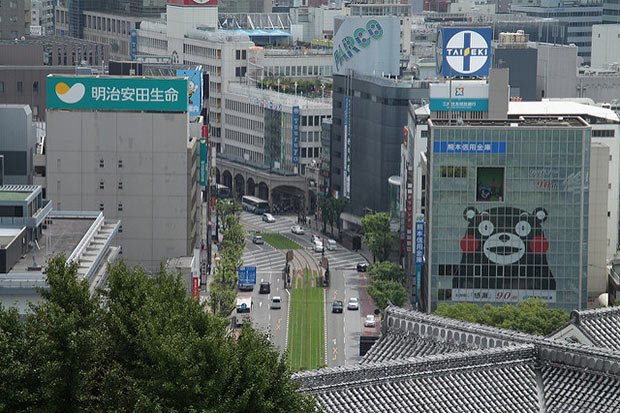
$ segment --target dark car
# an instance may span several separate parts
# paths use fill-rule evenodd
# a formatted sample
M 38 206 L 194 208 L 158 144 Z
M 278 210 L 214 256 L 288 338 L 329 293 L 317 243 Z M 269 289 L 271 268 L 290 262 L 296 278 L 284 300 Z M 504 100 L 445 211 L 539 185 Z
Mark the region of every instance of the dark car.
M 332 303 L 332 313 L 343 313 L 343 302 L 339 300 L 337 300 Z
M 368 264 L 366 263 L 358 263 L 356 268 L 358 272 L 367 272 L 368 268 Z
M 259 294 L 269 294 L 270 292 L 270 283 L 265 281 L 261 281 L 259 288 Z

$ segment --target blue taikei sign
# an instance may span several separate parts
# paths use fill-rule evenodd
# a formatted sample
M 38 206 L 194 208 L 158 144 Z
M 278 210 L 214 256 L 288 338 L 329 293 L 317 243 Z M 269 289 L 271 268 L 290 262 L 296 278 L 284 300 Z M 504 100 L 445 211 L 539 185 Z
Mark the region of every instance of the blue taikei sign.
M 488 76 L 491 60 L 491 37 L 492 33 L 490 27 L 481 27 L 477 28 L 469 27 L 443 27 L 439 29 L 436 46 L 437 72 L 443 76 L 464 76 L 468 77 L 483 76 Z
M 433 151 L 436 153 L 491 153 L 502 154 L 506 153 L 506 142 L 471 142 L 463 141 L 465 142 L 457 141 L 435 141 L 433 144 Z
M 238 285 L 256 285 L 256 266 L 239 266 L 238 269 Z
M 292 163 L 298 165 L 300 160 L 300 109 L 297 105 L 292 108 Z

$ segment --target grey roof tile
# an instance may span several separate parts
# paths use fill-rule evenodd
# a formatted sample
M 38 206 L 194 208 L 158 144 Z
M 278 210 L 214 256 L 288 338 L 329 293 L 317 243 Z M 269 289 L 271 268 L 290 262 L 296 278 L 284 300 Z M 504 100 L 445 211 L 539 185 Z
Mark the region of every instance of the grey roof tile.
M 592 310 L 578 311 L 573 311 L 571 323 L 575 324 L 596 346 L 620 351 L 620 307 L 605 308 Z

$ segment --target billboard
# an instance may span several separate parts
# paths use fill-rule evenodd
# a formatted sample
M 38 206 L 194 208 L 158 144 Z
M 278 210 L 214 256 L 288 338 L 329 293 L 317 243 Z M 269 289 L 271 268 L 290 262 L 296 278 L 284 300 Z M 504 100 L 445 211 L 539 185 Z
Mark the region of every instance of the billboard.
M 346 199 L 350 197 L 351 180 L 351 154 L 350 131 L 350 101 L 348 96 L 344 96 L 344 134 L 343 163 L 343 195 Z
M 206 187 L 206 183 L 208 174 L 208 153 L 207 140 L 205 137 L 201 137 L 199 141 L 200 156 L 199 167 L 199 183 L 201 187 Z
M 188 77 L 188 83 L 187 93 L 188 97 L 188 107 L 187 109 L 190 116 L 198 116 L 201 114 L 202 106 L 202 97 L 203 83 L 202 70 L 176 70 L 176 76 L 181 77 Z
M 398 17 L 392 16 L 382 16 L 368 17 L 350 16 L 336 19 L 341 25 L 336 29 L 333 39 L 333 74 L 339 74 L 344 75 L 348 69 L 353 69 L 358 73 L 368 75 L 378 74 L 399 75 L 400 47 L 400 23 Z
M 298 166 L 300 159 L 300 110 L 299 106 L 293 106 L 292 111 L 292 163 Z
M 487 82 L 471 80 L 472 81 L 455 81 L 444 83 L 430 85 L 430 104 L 429 106 L 431 111 L 477 111 L 488 112 L 489 88 Z
M 130 29 L 130 60 L 133 61 L 136 59 L 137 51 L 137 29 Z
M 47 109 L 132 111 L 187 112 L 187 102 L 185 98 L 187 94 L 188 84 L 187 79 L 173 78 L 118 77 L 108 76 L 64 76 L 48 75 L 47 80 Z
M 491 37 L 492 33 L 490 27 L 439 27 L 436 42 L 436 67 L 437 73 L 445 77 L 460 76 L 470 77 L 481 76 L 488 76 L 489 70 L 491 63 Z

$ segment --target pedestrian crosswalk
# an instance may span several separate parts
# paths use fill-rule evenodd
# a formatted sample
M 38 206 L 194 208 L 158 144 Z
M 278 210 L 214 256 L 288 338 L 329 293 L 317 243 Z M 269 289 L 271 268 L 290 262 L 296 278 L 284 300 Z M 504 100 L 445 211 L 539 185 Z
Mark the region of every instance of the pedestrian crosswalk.
M 267 271 L 276 270 L 280 271 L 284 268 L 286 261 L 284 253 L 278 250 L 272 249 L 250 250 L 246 249 L 242 256 L 243 264 L 246 266 L 256 266 L 258 271 Z
M 263 232 L 270 232 L 277 233 L 290 231 L 291 226 L 296 224 L 296 219 L 291 216 L 275 216 L 276 222 L 270 223 L 264 222 L 261 215 L 258 215 L 247 212 L 241 212 L 241 223 L 249 230 L 259 230 Z
M 355 270 L 358 263 L 362 262 L 366 262 L 364 258 L 359 254 L 348 250 L 341 246 L 339 246 L 337 250 L 333 251 L 326 251 L 325 254 L 329 261 L 329 269 L 340 269 L 342 270 L 347 269 L 347 270 L 351 269 Z

